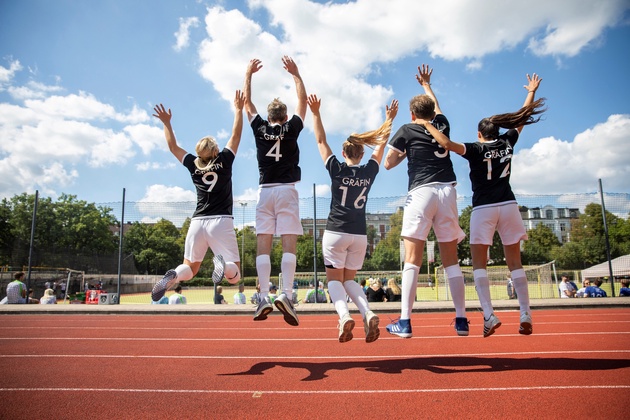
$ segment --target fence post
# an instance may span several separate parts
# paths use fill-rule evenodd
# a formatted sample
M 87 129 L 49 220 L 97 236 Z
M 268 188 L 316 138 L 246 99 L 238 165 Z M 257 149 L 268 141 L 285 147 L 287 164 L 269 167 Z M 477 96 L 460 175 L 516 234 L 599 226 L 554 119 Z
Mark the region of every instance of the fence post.
M 33 247 L 34 241 L 34 237 L 36 225 L 37 210 L 38 204 L 38 190 L 35 191 L 33 214 L 32 220 L 29 250 L 27 277 L 26 292 L 27 293 L 26 298 L 26 303 L 29 303 L 30 296 L 29 296 L 31 276 L 32 258 Z
M 317 301 L 317 294 L 319 289 L 319 285 L 317 269 L 317 218 L 316 213 L 317 215 L 316 208 L 316 185 L 314 182 L 313 187 L 313 241 L 314 257 L 313 261 L 314 265 L 313 270 L 314 274 L 315 296 L 315 304 Z
M 119 244 L 118 267 L 117 292 L 118 298 L 116 304 L 119 304 L 121 299 L 120 290 L 121 281 L 122 273 L 122 259 L 123 245 L 124 227 L 125 205 L 125 195 L 127 189 L 123 188 L 122 201 L 121 218 L 121 222 L 119 234 Z
M 599 189 L 601 202 L 603 222 L 604 227 L 606 250 L 609 269 L 609 277 L 611 281 L 611 285 L 612 297 L 615 297 L 614 276 L 611 259 L 609 237 L 607 223 L 606 219 L 606 215 L 603 191 L 601 177 L 598 181 L 599 185 Z

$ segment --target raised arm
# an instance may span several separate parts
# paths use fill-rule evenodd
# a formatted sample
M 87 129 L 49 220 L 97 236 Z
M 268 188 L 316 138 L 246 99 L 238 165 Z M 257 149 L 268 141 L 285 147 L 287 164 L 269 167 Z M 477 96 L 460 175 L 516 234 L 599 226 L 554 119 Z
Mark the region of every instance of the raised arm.
M 307 95 L 305 87 L 297 66 L 293 59 L 285 55 L 282 59 L 284 69 L 292 75 L 296 86 L 296 90 L 298 102 L 296 108 L 295 114 L 299 116 L 304 120 L 306 115 L 307 101 Z
M 257 59 L 252 59 L 248 64 L 246 71 L 245 80 L 244 82 L 243 93 L 245 97 L 244 109 L 247 114 L 248 121 L 250 121 L 254 115 L 258 113 L 256 108 L 251 100 L 251 82 L 253 73 L 258 72 L 262 67 L 261 60 Z
M 416 122 L 424 126 L 425 128 L 438 143 L 445 149 L 456 153 L 462 156 L 465 152 L 465 147 L 463 144 L 451 141 L 449 138 L 431 124 L 431 122 L 425 120 L 417 119 Z
M 382 161 L 387 142 L 388 139 L 385 139 L 383 142 L 375 147 L 371 157 L 373 159 L 380 165 Z M 393 121 L 397 115 L 398 109 L 398 102 L 395 98 L 388 107 L 386 104 L 386 121 Z
M 441 107 L 440 109 L 439 103 L 433 91 L 432 90 L 430 81 L 433 70 L 428 65 L 422 64 L 422 66 L 418 66 L 418 73 L 416 76 L 417 81 L 421 84 L 426 94 L 434 100 L 435 104 L 435 110 L 436 114 L 442 114 Z
M 226 146 L 236 154 L 240 143 L 242 131 L 243 123 L 243 110 L 244 104 L 246 100 L 244 94 L 238 89 L 235 94 L 234 102 L 234 106 L 235 110 L 233 126 L 232 130 L 232 134 Z
M 332 151 L 327 142 L 325 133 L 320 114 L 320 110 L 321 100 L 315 95 L 310 95 L 307 99 L 308 105 L 313 115 L 314 132 L 321 158 L 325 163 L 329 157 L 333 154 Z
M 183 158 L 187 153 L 185 150 L 178 146 L 176 138 L 172 128 L 171 123 L 172 114 L 170 108 L 166 111 L 165 107 L 161 104 L 154 107 L 155 114 L 152 115 L 156 117 L 163 123 L 164 128 L 164 132 L 168 147 L 172 154 L 181 162 Z
M 528 84 L 523 87 L 528 91 L 523 107 L 527 106 L 533 103 L 535 95 L 535 93 L 539 86 L 542 79 L 535 73 L 530 77 L 529 73 L 526 76 L 528 80 Z M 523 130 L 523 126 L 515 128 L 519 133 Z

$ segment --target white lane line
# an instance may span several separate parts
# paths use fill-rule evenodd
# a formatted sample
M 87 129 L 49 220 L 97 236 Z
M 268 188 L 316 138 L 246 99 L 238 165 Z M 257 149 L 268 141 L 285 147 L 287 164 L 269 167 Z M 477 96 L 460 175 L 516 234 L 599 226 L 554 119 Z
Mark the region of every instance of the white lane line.
M 357 355 L 341 356 L 232 356 L 210 355 L 211 356 L 195 355 L 117 355 L 94 354 L 1 354 L 0 359 L 19 358 L 96 358 L 100 359 L 111 358 L 183 359 L 234 359 L 257 360 L 261 359 L 284 360 L 346 360 L 357 361 Z M 361 355 L 361 360 L 370 359 L 377 359 L 386 360 L 397 359 L 418 358 L 427 359 L 431 358 L 460 357 L 488 357 L 511 356 L 536 356 L 555 355 L 559 354 L 563 355 L 602 354 L 629 354 L 630 350 L 578 350 L 572 351 L 569 350 L 565 351 L 512 352 L 441 354 L 422 354 L 388 355 L 384 358 L 383 355 Z
M 544 386 L 514 387 L 457 388 L 419 389 L 392 389 L 388 390 L 378 389 L 369 390 L 365 389 L 357 390 L 215 390 L 193 389 L 146 389 L 102 388 L 47 388 L 43 387 L 33 388 L 0 388 L 0 392 L 86 392 L 90 393 L 101 392 L 128 393 L 144 393 L 207 394 L 249 394 L 258 398 L 264 394 L 300 394 L 304 395 L 323 394 L 383 394 L 422 393 L 426 394 L 433 393 L 466 392 L 490 392 L 523 391 L 564 390 L 630 389 L 630 385 L 574 385 L 572 386 Z
M 199 338 L 149 337 L 46 337 L 0 337 L 0 341 L 18 340 L 22 340 L 26 341 L 31 340 L 35 341 L 54 340 L 91 341 L 162 341 L 166 342 L 173 341 L 199 341 L 203 342 L 214 341 L 226 342 L 227 341 L 266 341 L 275 342 L 279 338 Z M 532 338 L 549 336 L 553 337 L 564 336 L 623 335 L 630 335 L 630 331 L 620 331 L 616 332 L 582 332 L 562 333 L 558 332 L 546 333 L 537 333 L 531 336 Z M 282 338 L 282 341 L 338 341 L 336 337 L 326 338 L 308 338 Z M 413 337 L 409 339 L 421 340 L 448 339 L 466 340 L 464 338 L 453 335 L 447 336 Z M 495 334 L 491 340 L 496 340 L 502 338 L 510 338 L 521 335 L 517 334 Z M 397 337 L 382 337 L 378 340 L 401 340 Z M 474 338 L 482 339 L 482 336 L 471 336 L 467 339 Z

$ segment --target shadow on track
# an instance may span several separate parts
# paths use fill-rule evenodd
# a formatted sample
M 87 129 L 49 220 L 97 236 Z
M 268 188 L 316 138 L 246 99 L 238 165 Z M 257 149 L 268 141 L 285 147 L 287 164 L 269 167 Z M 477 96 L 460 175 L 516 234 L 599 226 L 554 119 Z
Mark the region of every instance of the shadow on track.
M 476 373 L 527 370 L 541 370 L 556 371 L 560 370 L 573 371 L 593 371 L 630 368 L 630 360 L 583 359 L 569 358 L 523 358 L 519 359 L 509 358 L 457 357 L 418 357 L 416 358 L 381 360 L 371 360 L 347 362 L 325 362 L 321 363 L 280 361 L 274 362 L 261 362 L 253 365 L 248 371 L 223 374 L 218 376 L 262 375 L 267 371 L 275 367 L 280 367 L 306 370 L 310 374 L 301 381 L 311 381 L 320 380 L 328 377 L 328 372 L 335 370 L 364 369 L 368 371 L 389 374 L 400 374 L 404 370 L 424 370 L 435 373 L 442 374 L 478 372 Z

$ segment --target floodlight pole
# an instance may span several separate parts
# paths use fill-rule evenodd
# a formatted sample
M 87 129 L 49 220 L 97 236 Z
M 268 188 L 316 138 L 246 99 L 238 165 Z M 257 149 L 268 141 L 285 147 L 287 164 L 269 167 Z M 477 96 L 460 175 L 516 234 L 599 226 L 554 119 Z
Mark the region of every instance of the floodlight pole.
M 29 303 L 30 296 L 29 296 L 31 276 L 32 258 L 33 249 L 34 243 L 34 237 L 36 225 L 36 221 L 38 202 L 38 190 L 35 191 L 33 214 L 32 220 L 30 240 L 29 251 L 27 276 L 26 293 L 26 303 Z

